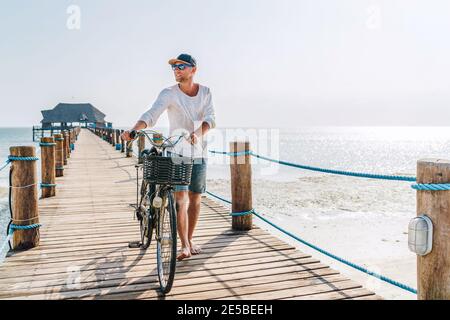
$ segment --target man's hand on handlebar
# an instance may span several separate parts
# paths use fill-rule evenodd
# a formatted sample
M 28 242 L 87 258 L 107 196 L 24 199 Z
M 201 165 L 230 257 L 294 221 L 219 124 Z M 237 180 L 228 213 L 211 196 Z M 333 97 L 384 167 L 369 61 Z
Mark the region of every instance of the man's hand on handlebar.
M 121 134 L 121 138 L 126 141 L 131 141 L 135 139 L 136 137 L 137 132 L 134 130 L 129 130 L 125 131 Z
M 193 145 L 197 144 L 197 143 L 199 139 L 199 138 L 195 132 L 194 132 L 190 134 L 187 138 L 188 141 Z

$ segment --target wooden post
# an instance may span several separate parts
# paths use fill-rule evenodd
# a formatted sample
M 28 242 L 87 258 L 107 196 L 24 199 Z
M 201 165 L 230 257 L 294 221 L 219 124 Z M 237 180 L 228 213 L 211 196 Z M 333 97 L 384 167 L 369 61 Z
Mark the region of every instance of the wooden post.
M 125 142 L 121 137 L 121 153 L 124 153 L 125 151 Z M 124 131 L 125 130 L 120 130 L 120 134 L 122 134 Z
M 11 166 L 12 174 L 11 180 L 12 190 L 12 202 L 13 224 L 24 226 L 39 223 L 38 201 L 37 166 L 36 161 L 13 161 Z M 37 228 L 25 230 L 15 230 L 13 237 L 13 249 L 18 250 L 26 249 L 34 247 L 39 244 L 39 232 Z M 29 146 L 15 146 L 10 148 L 10 155 L 16 157 L 36 157 L 35 147 Z
M 417 264 L 418 286 L 418 300 L 450 300 L 450 191 L 417 191 L 417 215 L 425 214 L 430 218 L 433 224 L 433 238 L 432 251 L 428 254 L 424 256 L 418 256 Z M 446 184 L 450 183 L 450 161 L 437 159 L 424 159 L 417 162 L 417 183 L 434 184 Z
M 67 146 L 67 136 L 65 131 L 66 130 L 62 131 L 63 143 L 63 161 L 64 165 L 67 165 L 68 161 L 67 162 L 68 157 Z
M 64 166 L 63 168 L 64 162 L 64 139 L 62 135 L 63 134 L 55 134 L 54 137 L 56 145 L 55 156 L 55 160 L 56 164 L 55 165 L 56 173 L 56 177 L 60 177 L 64 176 Z
M 56 162 L 55 153 L 55 145 L 44 145 L 47 144 L 54 144 L 55 142 L 53 137 L 45 137 L 41 139 L 41 172 L 42 180 L 41 178 L 42 186 L 41 197 L 46 198 L 55 196 L 56 191 L 55 185 L 56 170 L 55 167 Z
M 74 145 L 75 141 L 75 132 L 74 130 L 76 129 L 72 129 L 69 131 L 70 137 L 70 149 L 72 153 L 72 145 Z
M 128 157 L 132 157 L 133 153 L 133 142 L 131 141 L 127 141 L 126 144 L 126 155 L 127 159 Z
M 251 160 L 250 155 L 240 155 L 236 156 L 232 155 L 230 159 L 231 183 L 232 205 L 232 213 L 241 212 L 246 212 L 252 210 L 252 181 Z M 252 229 L 252 214 L 241 216 L 232 216 L 232 229 L 243 231 Z M 230 143 L 230 152 L 234 153 L 248 151 L 250 150 L 250 146 L 249 142 L 239 142 L 235 141 Z
M 143 163 L 143 158 L 141 157 L 141 153 L 145 148 L 145 136 L 141 135 L 138 139 L 138 163 L 141 164 Z
M 70 148 L 71 140 L 71 129 L 70 129 L 66 131 L 67 137 L 67 146 L 68 158 L 70 158 L 71 154 L 71 146 Z
M 111 143 L 114 148 L 116 144 L 116 136 L 115 131 L 114 129 L 110 129 L 111 137 Z

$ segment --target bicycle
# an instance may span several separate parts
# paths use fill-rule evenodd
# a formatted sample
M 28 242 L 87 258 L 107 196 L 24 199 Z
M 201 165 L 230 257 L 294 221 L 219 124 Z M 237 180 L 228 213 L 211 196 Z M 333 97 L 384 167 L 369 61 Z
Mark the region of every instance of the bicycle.
M 135 165 L 137 172 L 137 194 L 136 205 L 132 205 L 135 209 L 135 217 L 139 220 L 140 228 L 141 242 L 136 245 L 130 244 L 130 247 L 139 247 L 146 249 L 150 246 L 154 229 L 157 246 L 157 269 L 161 292 L 166 295 L 172 288 L 175 273 L 176 263 L 177 237 L 177 216 L 173 190 L 173 185 L 189 185 L 191 178 L 193 162 L 193 158 L 167 156 L 167 149 L 175 147 L 185 135 L 174 136 L 166 138 L 156 131 L 150 130 L 144 130 L 137 132 L 131 130 L 130 137 L 134 140 L 143 135 L 154 146 L 141 152 L 142 164 Z M 143 177 L 140 190 L 139 189 L 139 169 L 143 169 Z M 173 137 L 178 137 L 175 143 L 171 142 Z

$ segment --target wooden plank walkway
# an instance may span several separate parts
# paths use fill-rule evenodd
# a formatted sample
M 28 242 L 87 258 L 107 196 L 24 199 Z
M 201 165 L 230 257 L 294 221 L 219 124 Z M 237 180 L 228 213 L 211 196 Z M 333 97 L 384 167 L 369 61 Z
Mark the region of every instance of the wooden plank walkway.
M 123 153 L 114 150 L 110 145 L 87 130 L 82 130 L 63 177 L 58 179 L 57 197 L 39 200 L 42 227 L 40 246 L 27 251 L 10 254 L 0 268 L 0 299 L 330 299 L 379 299 L 381 298 L 309 255 L 305 254 L 257 227 L 246 233 L 233 232 L 227 208 L 206 197 L 202 199 L 201 215 L 196 233 L 197 242 L 205 249 L 202 254 L 178 263 L 173 289 L 166 297 L 159 297 L 156 268 L 155 243 L 146 251 L 128 248 L 128 242 L 139 239 L 139 228 L 129 204 L 135 202 L 135 159 L 125 158 Z

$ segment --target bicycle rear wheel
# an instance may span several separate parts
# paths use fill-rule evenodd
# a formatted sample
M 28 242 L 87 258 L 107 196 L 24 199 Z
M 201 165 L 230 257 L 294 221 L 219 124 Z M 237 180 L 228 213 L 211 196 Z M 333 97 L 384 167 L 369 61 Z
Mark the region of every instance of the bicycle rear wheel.
M 161 208 L 159 212 L 157 224 L 157 266 L 161 292 L 165 294 L 171 291 L 174 278 L 176 265 L 177 236 L 176 219 L 176 211 L 173 193 L 170 189 L 166 195 L 168 204 L 166 208 Z

